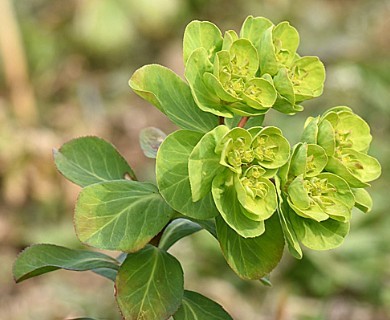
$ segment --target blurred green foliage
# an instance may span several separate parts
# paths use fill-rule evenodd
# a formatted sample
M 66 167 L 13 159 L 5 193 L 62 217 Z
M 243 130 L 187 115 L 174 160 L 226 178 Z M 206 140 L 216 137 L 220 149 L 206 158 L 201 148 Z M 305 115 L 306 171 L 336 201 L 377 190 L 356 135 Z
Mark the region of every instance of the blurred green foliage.
M 47 0 L 7 1 L 14 5 L 24 55 L 28 65 L 27 74 L 28 84 L 33 88 L 36 119 L 26 124 L 18 113 L 12 93 L 14 89 L 22 97 L 25 91 L 15 86 L 4 66 L 14 63 L 0 50 L 0 259 L 3 263 L 0 272 L 0 319 L 60 319 L 64 317 L 91 316 L 118 319 L 113 300 L 105 300 L 112 292 L 110 284 L 97 281 L 97 277 L 85 275 L 66 274 L 63 278 L 58 273 L 15 288 L 11 279 L 10 266 L 20 248 L 34 242 L 51 242 L 75 247 L 79 246 L 72 230 L 72 210 L 78 189 L 67 182 L 55 171 L 50 150 L 75 136 L 95 134 L 113 142 L 128 159 L 141 179 L 153 179 L 153 161 L 145 159 L 138 144 L 138 133 L 145 126 L 158 126 L 166 132 L 174 130 L 168 121 L 130 92 L 126 82 L 134 70 L 147 63 L 161 63 L 182 74 L 181 40 L 185 25 L 192 20 L 211 20 L 223 29 L 239 27 L 247 15 L 264 16 L 276 22 L 288 20 L 297 28 L 301 36 L 300 55 L 318 55 L 325 64 L 327 72 L 324 94 L 319 98 L 305 103 L 305 111 L 295 117 L 293 127 L 288 116 L 274 112 L 267 116 L 270 123 L 277 123 L 293 144 L 297 141 L 305 118 L 310 115 L 314 116 L 337 104 L 348 105 L 371 125 L 373 138 L 371 153 L 382 163 L 383 173 L 381 179 L 374 182 L 371 191 L 375 206 L 369 215 L 355 211 L 350 235 L 340 248 L 331 252 L 306 252 L 302 261 L 286 258 L 279 269 L 271 277 L 273 288 L 242 283 L 229 271 L 211 238 L 202 232 L 174 247 L 172 252 L 183 261 L 191 288 L 201 291 L 225 305 L 238 305 L 238 309 L 229 309 L 235 319 L 379 319 L 390 319 L 390 221 L 388 199 L 390 172 L 390 30 L 390 4 L 388 0 L 295 0 L 233 0 L 228 2 L 221 0 L 112 0 Z M 16 36 L 9 32 L 5 43 L 10 43 Z M 40 302 L 33 298 L 38 289 L 41 295 Z M 193 251 L 199 252 L 196 260 Z

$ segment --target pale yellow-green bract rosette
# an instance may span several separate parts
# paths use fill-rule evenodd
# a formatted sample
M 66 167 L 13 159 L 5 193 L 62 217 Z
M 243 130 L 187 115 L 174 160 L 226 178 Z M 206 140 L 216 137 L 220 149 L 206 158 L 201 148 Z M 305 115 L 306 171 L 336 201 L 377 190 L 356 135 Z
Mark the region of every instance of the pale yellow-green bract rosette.
M 372 138 L 368 124 L 348 107 L 334 107 L 326 112 L 323 116 L 315 118 L 310 118 L 307 120 L 302 139 L 308 142 L 317 144 L 321 146 L 325 149 L 329 159 L 325 169 L 345 179 L 352 188 L 363 188 L 369 186 L 369 182 L 378 178 L 381 173 L 381 167 L 377 159 L 367 154 Z M 368 194 L 361 190 L 355 192 L 358 200 L 363 196 L 367 198 Z
M 299 143 L 294 147 L 289 162 L 281 168 L 276 180 L 279 191 L 279 215 L 289 249 L 292 254 L 298 258 L 303 257 L 299 242 L 312 249 L 319 250 L 330 249 L 339 246 L 348 233 L 352 209 L 355 204 L 355 197 L 348 183 L 342 178 L 335 174 L 324 171 L 329 160 L 325 150 L 320 146 L 315 144 Z
M 187 26 L 184 36 L 183 47 L 185 66 L 185 75 L 189 83 L 194 99 L 201 110 L 220 116 L 230 118 L 235 115 L 246 116 L 256 116 L 265 114 L 272 107 L 283 113 L 293 114 L 303 109 L 298 103 L 321 95 L 325 78 L 325 70 L 323 65 L 317 57 L 300 57 L 297 53 L 299 42 L 298 31 L 287 22 L 283 22 L 275 26 L 272 22 L 265 18 L 249 16 L 244 22 L 239 35 L 233 30 L 227 31 L 223 36 L 218 27 L 209 22 L 193 21 Z
M 188 165 L 190 182 L 193 201 L 199 201 L 211 191 L 215 205 L 226 224 L 242 237 L 247 238 L 257 237 L 265 233 L 265 222 L 275 213 L 277 206 L 277 195 L 275 187 L 271 179 L 275 176 L 276 171 L 288 161 L 290 150 L 289 143 L 277 127 L 253 127 L 248 130 L 240 128 L 229 129 L 225 126 L 219 126 L 204 136 L 194 148 L 189 158 Z

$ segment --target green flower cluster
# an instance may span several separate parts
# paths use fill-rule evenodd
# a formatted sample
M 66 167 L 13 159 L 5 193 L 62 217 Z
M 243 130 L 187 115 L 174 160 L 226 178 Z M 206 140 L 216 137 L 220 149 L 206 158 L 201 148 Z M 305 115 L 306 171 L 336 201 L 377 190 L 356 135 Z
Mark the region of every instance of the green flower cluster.
M 266 18 L 249 16 L 244 22 L 239 33 L 232 30 L 222 33 L 214 24 L 204 21 L 193 21 L 186 27 L 183 43 L 186 82 L 170 70 L 158 65 L 147 65 L 136 71 L 130 80 L 130 85 L 136 93 L 153 104 L 182 129 L 167 136 L 157 151 L 156 176 L 158 190 L 168 205 L 181 217 L 193 220 L 209 229 L 218 240 L 228 264 L 242 277 L 248 279 L 259 279 L 276 266 L 282 256 L 285 242 L 294 258 L 302 258 L 301 244 L 315 250 L 331 249 L 340 245 L 348 233 L 353 206 L 367 213 L 372 207 L 371 195 L 364 189 L 382 173 L 378 161 L 367 154 L 372 137 L 367 123 L 346 107 L 334 107 L 318 117 L 308 119 L 300 142 L 292 148 L 276 126 L 262 127 L 265 114 L 272 108 L 289 115 L 302 110 L 301 102 L 318 96 L 322 93 L 325 77 L 324 66 L 317 57 L 300 57 L 297 53 L 299 42 L 298 32 L 287 21 L 275 25 Z
M 239 234 L 244 237 L 255 237 L 261 235 L 265 230 L 264 221 L 271 217 L 277 207 L 277 195 L 275 186 L 270 179 L 275 176 L 278 169 L 288 161 L 290 150 L 289 142 L 284 138 L 280 129 L 273 127 L 253 127 L 248 130 L 237 128 L 230 130 L 225 126 L 219 126 L 207 134 L 199 141 L 190 154 L 188 164 L 191 189 L 193 201 L 198 201 L 211 192 L 217 209 L 227 224 Z M 204 154 L 208 155 L 205 160 Z
M 270 20 L 262 17 L 255 17 L 250 16 L 244 21 L 239 35 L 233 30 L 226 31 L 223 37 L 218 27 L 209 22 L 192 21 L 185 30 L 183 46 L 184 48 L 185 74 L 190 86 L 194 99 L 201 110 L 221 116 L 230 118 L 234 115 L 247 116 L 253 116 L 265 114 L 272 107 L 280 112 L 292 114 L 304 109 L 298 103 L 318 96 L 322 94 L 325 77 L 325 70 L 323 65 L 317 57 L 300 57 L 297 53 L 299 42 L 299 35 L 296 29 L 287 22 L 282 22 L 275 26 Z
M 379 162 L 374 158 L 367 154 L 372 138 L 370 132 L 370 128 L 366 122 L 360 117 L 352 112 L 350 108 L 342 106 L 329 109 L 322 117 L 312 118 L 308 119 L 303 136 L 303 140 L 308 142 L 317 144 L 324 148 L 329 158 L 326 168 L 327 171 L 337 174 L 346 180 L 352 188 L 363 188 L 369 186 L 368 182 L 372 181 L 378 178 L 381 172 Z
M 336 107 L 328 110 L 323 116 L 307 119 L 301 143 L 295 146 L 289 161 L 279 172 L 279 176 L 281 184 L 281 201 L 280 212 L 283 216 L 285 233 L 289 239 L 290 248 L 294 255 L 301 256 L 301 252 L 297 241 L 301 241 L 307 247 L 320 250 L 333 248 L 340 245 L 348 231 L 352 208 L 355 206 L 365 212 L 371 209 L 372 201 L 367 191 L 361 188 L 369 186 L 368 182 L 378 178 L 381 172 L 379 161 L 367 154 L 371 140 L 370 129 L 366 122 L 347 107 Z

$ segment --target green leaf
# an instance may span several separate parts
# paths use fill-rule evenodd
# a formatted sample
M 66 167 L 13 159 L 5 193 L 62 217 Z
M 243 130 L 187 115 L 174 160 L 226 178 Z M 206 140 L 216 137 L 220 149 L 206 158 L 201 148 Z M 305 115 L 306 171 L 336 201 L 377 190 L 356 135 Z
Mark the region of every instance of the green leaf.
M 260 44 L 262 38 L 262 34 L 269 28 L 274 25 L 271 21 L 267 19 L 262 17 L 258 17 L 248 16 L 244 22 L 241 29 L 240 34 L 241 37 L 244 38 L 249 39 L 257 50 L 259 50 Z
M 115 281 L 117 274 L 117 270 L 105 268 L 99 268 L 95 269 L 90 270 L 95 273 L 114 282 L 116 282 Z
M 55 162 L 57 168 L 65 178 L 82 187 L 99 182 L 123 179 L 128 175 L 134 180 L 135 174 L 126 161 L 118 152 L 113 145 L 97 137 L 81 137 L 70 141 L 66 143 L 58 150 L 54 149 L 53 153 Z
M 316 137 L 316 143 L 322 147 L 323 147 L 326 152 L 328 156 L 333 156 L 336 148 L 336 138 L 335 131 L 330 122 L 325 119 L 321 120 L 318 126 L 318 133 Z
M 179 218 L 172 221 L 167 227 L 164 231 L 159 243 L 158 247 L 163 250 L 167 251 L 172 245 L 182 238 L 190 235 L 203 229 L 200 225 L 194 222 L 190 221 L 186 219 Z
M 270 126 L 264 128 L 253 137 L 252 147 L 253 147 L 255 156 L 262 167 L 269 169 L 274 169 L 278 168 L 282 166 L 288 161 L 290 153 L 290 145 L 287 139 L 283 136 L 281 131 L 279 128 Z
M 328 161 L 328 158 L 324 149 L 318 145 L 315 144 L 299 143 L 294 146 L 292 155 L 290 161 L 288 176 L 291 177 L 296 177 L 303 174 L 303 177 L 314 177 L 321 173 L 324 169 Z
M 252 137 L 250 133 L 246 130 L 242 128 L 238 127 L 229 131 L 221 140 L 216 149 L 217 152 L 221 152 L 221 157 L 220 164 L 224 166 L 237 173 L 241 174 L 242 170 L 241 166 L 244 162 L 249 163 L 253 161 L 253 151 L 250 149 L 251 145 Z
M 266 112 L 270 108 L 273 106 L 277 98 L 277 93 L 275 88 L 272 83 L 262 78 L 254 78 L 248 81 L 247 81 L 245 90 L 242 94 L 241 98 L 252 108 L 262 111 Z
M 335 248 L 341 245 L 349 231 L 350 226 L 349 221 L 345 223 L 330 219 L 320 222 L 305 218 L 299 216 L 292 211 L 290 211 L 289 219 L 290 218 L 294 229 L 300 242 L 307 247 L 314 250 L 327 250 Z
M 227 225 L 221 217 L 216 217 L 217 234 L 223 254 L 229 265 L 241 278 L 245 279 L 258 280 L 271 272 L 278 264 L 283 254 L 284 243 L 283 234 L 277 215 L 273 215 L 270 219 L 266 220 L 265 225 L 265 233 L 258 237 L 252 238 L 243 238 Z
M 259 41 L 259 45 L 257 49 L 260 57 L 261 57 L 260 62 L 260 71 L 261 75 L 265 74 L 269 74 L 273 77 L 278 71 L 278 64 L 276 59 L 275 50 L 273 43 L 272 33 L 275 26 L 271 26 L 263 31 L 262 34 L 261 40 Z
M 296 51 L 299 44 L 299 35 L 296 29 L 287 22 L 286 21 L 278 24 L 277 26 L 266 29 L 263 33 L 259 48 L 259 54 L 263 59 L 260 60 L 260 66 L 261 74 L 268 73 L 273 76 L 276 74 L 281 67 L 289 67 L 296 55 Z
M 198 21 L 196 20 L 189 23 L 186 28 L 184 33 L 183 44 L 183 52 L 184 64 L 186 65 L 188 59 L 194 50 L 200 48 L 204 48 L 208 54 L 208 58 L 212 61 L 214 56 L 217 51 L 221 50 L 223 38 L 221 32 L 218 27 L 214 24 L 210 22 L 206 21 Z
M 275 26 L 272 33 L 273 43 L 278 62 L 284 65 L 289 66 L 294 58 L 296 57 L 296 52 L 300 42 L 299 35 L 298 31 L 293 27 L 286 21 L 284 21 Z
M 305 122 L 304 127 L 304 128 L 300 141 L 305 142 L 309 144 L 317 144 L 318 131 L 319 131 L 318 125 L 319 121 L 319 117 L 308 117 Z
M 250 237 L 255 237 L 261 235 L 265 231 L 264 221 L 256 221 L 249 218 L 253 215 L 243 207 L 238 199 L 238 197 L 234 183 L 235 175 L 236 174 L 228 170 L 220 174 L 213 180 L 212 191 L 215 203 L 221 215 L 228 225 L 243 237 L 247 238 Z
M 274 40 L 278 40 L 283 42 L 279 45 L 290 52 L 291 52 L 295 53 L 299 45 L 299 36 L 298 32 L 295 28 L 290 25 L 288 21 L 284 21 L 275 26 L 273 33 Z
M 291 158 L 290 171 L 290 176 L 297 176 L 302 175 L 305 177 L 312 177 L 316 176 L 321 173 L 327 164 L 328 158 L 324 149 L 318 145 L 312 144 L 302 143 L 297 144 L 293 154 Z
M 305 175 L 307 177 L 312 177 L 316 176 L 322 172 L 327 164 L 328 158 L 324 149 L 318 145 L 312 144 L 304 144 L 304 146 L 307 146 L 306 162 Z
M 363 153 L 367 153 L 372 139 L 370 132 L 370 128 L 368 124 L 360 117 L 352 112 L 352 110 L 347 107 L 340 106 L 332 108 L 325 113 L 320 121 L 329 121 L 331 127 L 333 127 L 334 131 L 337 132 L 338 143 L 343 147 L 351 148 L 355 150 Z
M 219 79 L 213 74 L 209 72 L 205 72 L 203 76 L 203 80 L 209 90 L 209 92 L 212 92 L 216 94 L 221 101 L 221 104 L 226 104 L 226 105 L 230 103 L 236 102 L 240 99 L 235 95 L 232 94 L 234 93 L 229 93 L 224 87 Z
M 339 176 L 346 180 L 351 187 L 357 188 L 366 187 L 370 185 L 367 183 L 376 179 L 380 176 L 381 172 L 381 166 L 377 159 L 366 154 L 356 151 L 353 149 L 345 149 L 344 148 L 339 158 L 334 157 L 330 157 L 327 165 L 325 169 L 330 172 L 334 173 Z
M 114 270 L 118 270 L 118 262 L 114 259 L 102 253 L 83 250 L 74 250 L 59 246 L 48 244 L 38 244 L 27 248 L 19 255 L 13 266 L 13 274 L 16 282 L 20 282 L 27 279 L 49 272 L 60 269 L 75 271 L 85 271 L 103 268 Z
M 178 311 L 173 315 L 173 320 L 233 320 L 232 318 L 220 305 L 204 296 L 198 293 L 185 290 L 182 304 Z
M 273 79 L 275 88 L 277 90 L 278 96 L 273 108 L 278 111 L 287 114 L 293 114 L 299 111 L 303 111 L 303 107 L 295 104 L 295 97 L 293 85 L 291 81 L 288 76 L 288 70 L 285 68 L 281 68 Z
M 197 219 L 207 219 L 217 216 L 218 212 L 212 199 L 211 192 L 200 200 L 196 202 L 192 202 L 191 190 L 189 178 L 188 165 L 188 160 L 191 153 L 195 146 L 203 136 L 200 133 L 186 130 L 179 130 L 169 135 L 164 141 L 160 147 L 157 155 L 156 168 L 156 176 L 159 189 L 161 194 L 170 206 L 177 211 L 186 216 Z
M 222 50 L 227 51 L 229 50 L 231 46 L 234 41 L 238 40 L 239 37 L 238 37 L 237 33 L 233 30 L 229 30 L 225 32 L 223 41 Z
M 189 158 L 188 167 L 189 177 L 192 194 L 192 200 L 195 202 L 207 195 L 211 191 L 212 181 L 214 178 L 223 168 L 220 164 L 220 155 L 215 152 L 216 147 L 220 140 L 229 130 L 226 126 L 218 126 L 218 127 L 204 135 L 192 151 Z
M 295 98 L 297 102 L 299 102 L 320 96 L 322 94 L 325 78 L 325 68 L 323 64 L 318 57 L 306 56 L 308 57 L 303 57 L 295 61 L 292 67 L 293 72 L 291 76 L 294 87 Z
M 280 179 L 276 175 L 275 180 L 276 188 L 278 196 L 278 214 L 280 222 L 283 232 L 290 254 L 296 258 L 301 259 L 303 255 L 302 250 L 299 244 L 296 234 L 294 230 L 288 214 L 289 208 L 286 198 L 283 195 L 281 191 Z
M 298 214 L 304 217 L 310 218 L 314 219 L 318 221 L 322 221 L 328 219 L 329 217 L 322 209 L 317 202 L 313 201 L 308 190 L 306 190 L 306 181 L 301 174 L 293 180 L 289 185 L 287 190 L 288 194 L 288 202 L 291 208 Z
M 277 92 L 289 102 L 293 105 L 295 104 L 295 97 L 292 83 L 288 76 L 288 70 L 285 68 L 281 68 L 273 79 L 275 88 L 276 88 Z
M 83 189 L 80 194 L 76 204 L 74 220 L 76 232 L 80 241 L 87 244 L 101 249 L 116 250 L 128 252 L 134 252 L 144 247 L 168 222 L 174 212 L 166 203 L 159 193 L 156 187 L 152 184 L 133 181 L 111 181 L 92 185 Z
M 307 163 L 307 158 L 308 144 L 300 142 L 294 146 L 290 159 L 287 178 L 294 178 L 300 175 L 305 175 L 306 171 Z
M 370 195 L 366 190 L 361 188 L 355 189 L 353 187 L 352 191 L 354 195 L 355 199 L 355 207 L 356 207 L 362 211 L 362 212 L 367 213 L 371 211 L 373 203 L 372 199 Z
M 232 72 L 235 76 L 246 77 L 254 77 L 259 67 L 259 61 L 258 54 L 256 49 L 250 41 L 246 39 L 237 39 L 232 45 L 229 50 L 232 68 Z
M 299 152 L 301 147 L 302 147 L 303 143 L 300 142 L 292 147 L 289 160 L 286 164 L 279 169 L 278 174 L 280 178 L 281 186 L 283 187 L 289 182 L 290 182 L 297 176 L 304 173 L 305 169 L 306 161 L 306 153 L 302 152 Z
M 130 87 L 141 97 L 153 104 L 161 111 L 166 114 L 171 121 L 183 129 L 188 129 L 202 132 L 206 132 L 217 126 L 218 120 L 216 116 L 201 111 L 197 106 L 192 96 L 191 91 L 187 84 L 177 75 L 171 70 L 160 65 L 155 64 L 153 65 L 147 65 L 137 70 L 133 75 L 129 81 Z
M 126 320 L 164 320 L 175 313 L 180 305 L 183 297 L 184 287 L 183 272 L 179 262 L 172 256 L 166 252 L 150 245 L 148 245 L 140 251 L 128 255 L 118 272 L 116 283 L 116 299 L 123 317 Z
M 274 213 L 277 208 L 277 197 L 275 187 L 273 183 L 269 179 L 261 177 L 250 177 L 251 172 L 257 171 L 256 172 L 258 176 L 260 169 L 265 170 L 257 166 L 252 166 L 247 172 L 243 178 L 239 179 L 235 179 L 234 183 L 237 194 L 237 197 L 242 207 L 250 213 L 250 215 L 246 215 L 251 219 L 257 221 L 262 221 L 267 219 Z M 254 186 L 257 185 L 257 188 Z
M 192 219 L 191 217 L 191 220 L 199 225 L 205 230 L 209 232 L 214 238 L 217 238 L 215 223 L 215 219 L 204 220 Z
M 204 75 L 206 72 L 213 73 L 213 66 L 209 60 L 207 52 L 204 48 L 199 48 L 192 53 L 187 62 L 185 72 L 185 76 L 191 88 L 193 98 L 200 109 L 206 112 L 209 112 L 216 115 L 229 118 L 233 117 L 233 113 L 230 111 L 222 104 L 220 99 L 215 92 L 210 91 L 204 81 Z
M 302 175 L 295 178 L 288 187 L 288 202 L 291 208 L 299 215 L 304 218 L 310 218 L 320 222 L 330 218 L 344 222 L 349 221 L 351 217 L 351 211 L 354 205 L 355 201 L 354 197 L 346 181 L 338 176 L 331 173 L 324 172 L 315 177 L 304 179 Z

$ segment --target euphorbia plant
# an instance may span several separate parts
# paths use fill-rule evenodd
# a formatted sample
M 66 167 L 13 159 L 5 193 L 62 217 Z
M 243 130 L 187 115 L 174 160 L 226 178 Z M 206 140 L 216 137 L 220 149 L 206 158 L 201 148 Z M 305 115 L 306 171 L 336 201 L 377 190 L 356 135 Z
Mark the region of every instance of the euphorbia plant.
M 367 154 L 371 138 L 369 126 L 348 107 L 336 107 L 315 118 L 308 118 L 300 142 L 292 147 L 277 126 L 261 126 L 266 113 L 272 108 L 287 114 L 293 114 L 302 110 L 301 102 L 318 96 L 322 93 L 325 76 L 324 66 L 317 57 L 302 57 L 298 55 L 299 36 L 297 30 L 285 22 L 275 25 L 268 19 L 250 16 L 245 20 L 239 34 L 230 29 L 223 34 L 213 23 L 194 21 L 186 27 L 183 44 L 186 82 L 169 69 L 159 65 L 147 65 L 136 71 L 129 82 L 131 88 L 165 114 L 180 129 L 167 136 L 157 129 L 147 128 L 141 135 L 141 145 L 148 157 L 156 157 L 156 184 L 138 181 L 135 174 L 126 161 L 110 143 L 96 137 L 79 138 L 66 143 L 54 153 L 56 166 L 65 177 L 83 188 L 77 200 L 74 219 L 76 233 L 81 242 L 95 248 L 123 252 L 115 259 L 97 251 L 75 250 L 47 244 L 33 245 L 21 253 L 14 266 L 14 274 L 17 282 L 60 268 L 79 271 L 90 270 L 115 282 L 117 304 L 124 319 L 232 319 L 221 306 L 198 293 L 184 290 L 183 272 L 179 261 L 168 252 L 175 242 L 202 229 L 208 230 L 219 243 L 222 253 L 230 267 L 243 279 L 262 280 L 279 264 L 286 242 L 289 251 L 295 258 L 302 258 L 301 244 L 313 250 L 331 249 L 340 245 L 348 232 L 354 206 L 367 213 L 373 203 L 365 188 L 380 175 L 380 166 L 377 160 Z

